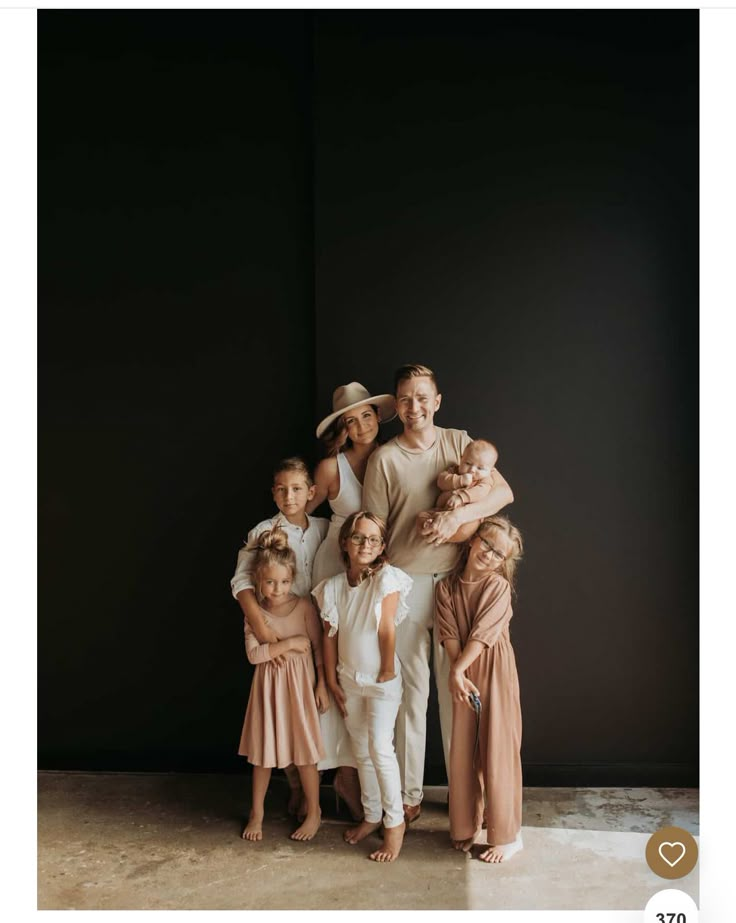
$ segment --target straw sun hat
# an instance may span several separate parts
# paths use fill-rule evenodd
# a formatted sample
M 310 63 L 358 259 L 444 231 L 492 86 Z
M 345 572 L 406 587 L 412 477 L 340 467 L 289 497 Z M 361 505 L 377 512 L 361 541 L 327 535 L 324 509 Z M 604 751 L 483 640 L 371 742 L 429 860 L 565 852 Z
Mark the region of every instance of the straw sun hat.
M 352 382 L 337 388 L 334 392 L 332 402 L 333 412 L 322 420 L 317 427 L 315 435 L 319 438 L 330 424 L 341 415 L 354 408 L 363 404 L 369 403 L 378 407 L 380 411 L 381 422 L 386 422 L 396 416 L 395 409 L 395 401 L 392 394 L 373 395 L 361 384 L 357 382 Z

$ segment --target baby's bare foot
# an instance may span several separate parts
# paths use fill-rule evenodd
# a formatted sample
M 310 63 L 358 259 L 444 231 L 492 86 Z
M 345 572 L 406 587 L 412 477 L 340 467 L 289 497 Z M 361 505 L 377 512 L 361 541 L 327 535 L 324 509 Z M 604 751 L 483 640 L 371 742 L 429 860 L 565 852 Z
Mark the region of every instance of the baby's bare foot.
M 345 831 L 343 837 L 346 842 L 352 845 L 356 844 L 377 830 L 381 825 L 381 821 L 371 822 L 363 820 L 360 824 Z
M 399 855 L 403 842 L 406 825 L 404 822 L 394 827 L 390 828 L 384 827 L 384 838 L 382 847 L 370 854 L 369 858 L 378 862 L 393 862 Z
M 491 845 L 480 854 L 479 858 L 484 862 L 496 864 L 504 861 L 508 861 L 514 854 L 523 849 L 523 845 L 520 832 L 514 842 L 507 844 Z
M 302 825 L 295 831 L 291 835 L 290 839 L 301 841 L 307 841 L 312 839 L 319 830 L 321 822 L 321 812 L 318 811 L 313 813 L 308 813 Z
M 251 810 L 249 817 L 249 821 L 242 831 L 241 837 L 246 840 L 254 841 L 258 841 L 262 840 L 262 829 L 263 813 L 258 814 Z

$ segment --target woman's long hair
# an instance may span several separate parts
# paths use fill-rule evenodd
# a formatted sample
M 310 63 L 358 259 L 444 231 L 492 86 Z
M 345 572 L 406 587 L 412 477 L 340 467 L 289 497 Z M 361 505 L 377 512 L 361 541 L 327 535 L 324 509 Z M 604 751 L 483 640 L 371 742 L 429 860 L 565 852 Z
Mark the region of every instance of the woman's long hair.
M 388 561 L 387 551 L 388 533 L 385 521 L 370 511 L 358 511 L 347 517 L 340 530 L 338 541 L 342 559 L 347 570 L 351 564 L 347 551 L 347 544 L 359 519 L 367 519 L 375 524 L 379 529 L 383 545 L 381 552 L 373 562 L 360 573 L 359 583 L 369 578 L 379 571 Z
M 512 551 L 497 570 L 509 583 L 512 592 L 515 596 L 515 579 L 516 569 L 523 556 L 523 541 L 519 529 L 504 515 L 497 514 L 486 518 L 481 521 L 476 532 L 461 546 L 461 553 L 456 564 L 448 578 L 451 589 L 454 589 L 465 568 L 468 559 L 471 542 L 477 537 L 485 538 L 495 532 L 500 532 L 506 535 L 512 544 Z

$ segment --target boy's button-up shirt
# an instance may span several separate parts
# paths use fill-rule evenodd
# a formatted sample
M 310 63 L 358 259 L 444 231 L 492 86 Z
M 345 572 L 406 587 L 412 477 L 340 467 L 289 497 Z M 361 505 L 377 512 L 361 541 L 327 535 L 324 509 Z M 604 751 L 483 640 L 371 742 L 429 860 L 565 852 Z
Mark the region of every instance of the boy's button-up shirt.
M 291 524 L 280 511 L 276 516 L 258 523 L 248 534 L 246 545 L 239 552 L 235 572 L 231 581 L 232 594 L 235 598 L 244 589 L 255 589 L 251 577 L 255 554 L 249 547 L 256 544 L 256 540 L 262 532 L 278 527 L 282 528 L 287 535 L 290 547 L 294 550 L 296 558 L 296 572 L 291 591 L 296 595 L 309 597 L 312 586 L 312 567 L 315 555 L 329 528 L 329 521 L 324 518 L 307 516 L 308 525 L 306 529 Z

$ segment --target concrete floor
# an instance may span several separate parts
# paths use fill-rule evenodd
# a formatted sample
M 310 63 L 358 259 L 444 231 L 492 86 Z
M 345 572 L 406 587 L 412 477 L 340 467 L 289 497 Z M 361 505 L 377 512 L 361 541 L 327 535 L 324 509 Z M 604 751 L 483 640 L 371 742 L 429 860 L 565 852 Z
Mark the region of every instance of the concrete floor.
M 38 845 L 38 909 L 608 909 L 641 910 L 654 892 L 673 885 L 698 900 L 698 869 L 672 884 L 654 875 L 645 863 L 644 850 L 649 835 L 661 826 L 674 824 L 698 835 L 698 792 L 692 789 L 524 789 L 523 850 L 506 865 L 490 866 L 449 848 L 445 788 L 427 789 L 421 819 L 410 828 L 401 857 L 393 865 L 380 865 L 365 858 L 378 842 L 377 836 L 351 848 L 341 841 L 348 817 L 337 815 L 327 787 L 322 794 L 324 823 L 315 841 L 301 845 L 287 839 L 293 825 L 285 810 L 286 786 L 275 774 L 268 799 L 264 842 L 253 844 L 240 840 L 241 821 L 249 801 L 249 780 L 244 777 L 188 774 L 100 774 L 43 772 L 39 774 Z

